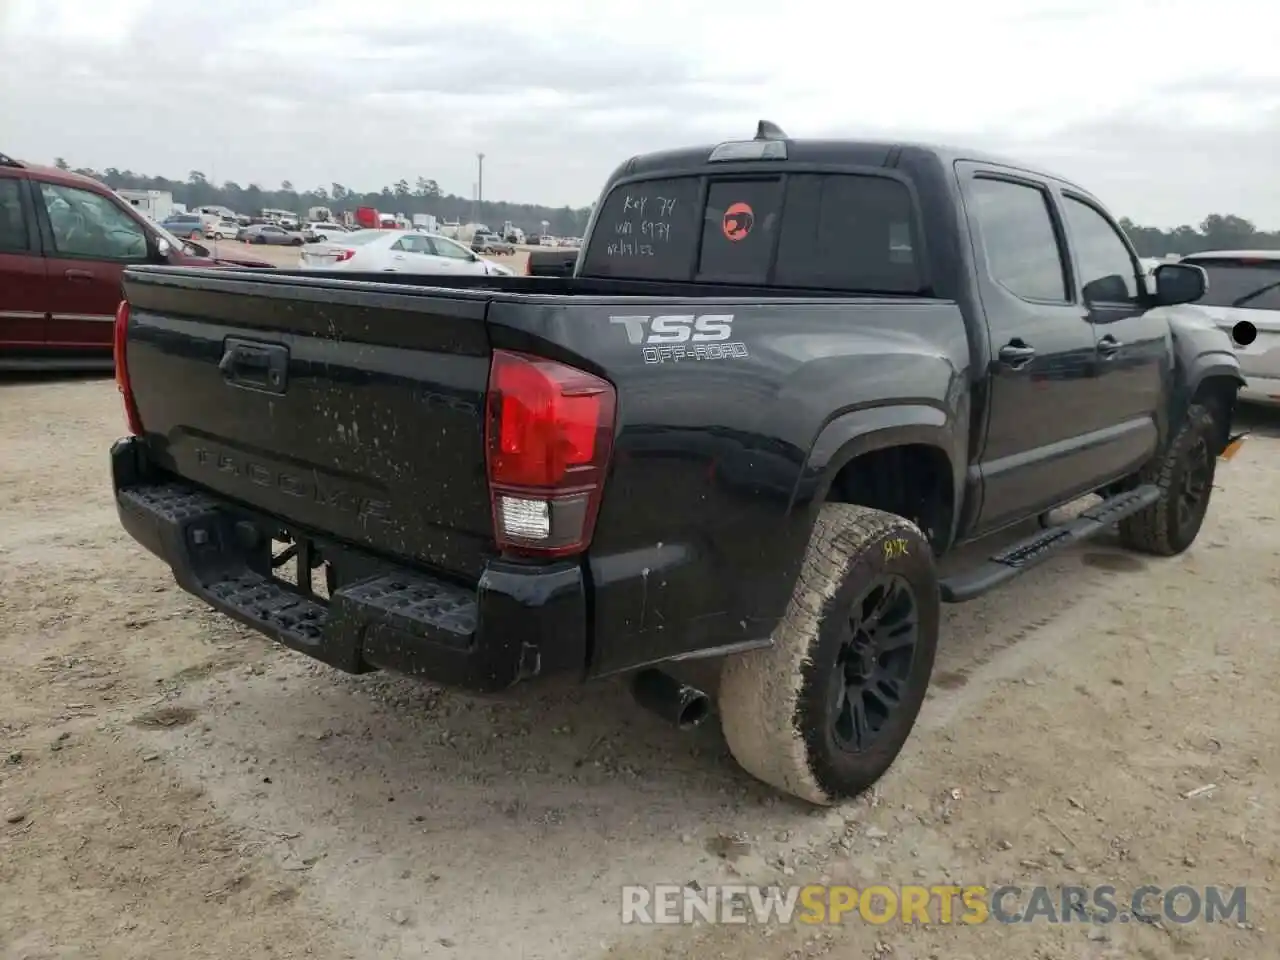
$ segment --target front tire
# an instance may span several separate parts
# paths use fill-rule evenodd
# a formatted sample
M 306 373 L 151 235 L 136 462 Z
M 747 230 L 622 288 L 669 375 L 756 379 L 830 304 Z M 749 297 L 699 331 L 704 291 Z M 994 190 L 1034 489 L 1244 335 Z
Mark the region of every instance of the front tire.
M 927 691 L 940 629 L 940 595 L 931 546 L 916 525 L 900 517 L 862 506 L 829 503 L 821 509 L 788 609 L 768 648 L 729 657 L 723 665 L 718 699 L 723 731 L 733 757 L 749 773 L 772 786 L 817 805 L 829 805 L 861 793 L 886 773 L 908 739 Z
M 1119 531 L 1122 544 L 1131 549 L 1159 556 L 1173 556 L 1184 552 L 1195 540 L 1203 524 L 1211 497 L 1216 470 L 1217 456 L 1215 449 L 1219 432 L 1212 410 L 1204 406 L 1192 404 L 1181 427 L 1164 455 L 1152 461 L 1137 477 L 1138 484 L 1155 483 L 1160 489 L 1160 499 L 1142 511 L 1120 522 Z

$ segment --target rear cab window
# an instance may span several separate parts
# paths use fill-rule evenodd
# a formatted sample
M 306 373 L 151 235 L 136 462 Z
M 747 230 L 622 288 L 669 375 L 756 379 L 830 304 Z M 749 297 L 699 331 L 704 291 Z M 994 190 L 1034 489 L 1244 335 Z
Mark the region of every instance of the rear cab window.
M 912 195 L 906 184 L 890 176 L 858 173 L 786 173 L 748 176 L 694 175 L 619 185 L 608 195 L 597 218 L 584 261 L 584 276 L 676 282 L 684 281 L 911 295 L 926 287 Z
M 1192 257 L 1184 257 L 1181 262 L 1197 266 L 1205 270 L 1209 283 L 1207 292 L 1197 303 L 1212 307 L 1278 311 L 1280 307 L 1280 258 L 1222 257 Z

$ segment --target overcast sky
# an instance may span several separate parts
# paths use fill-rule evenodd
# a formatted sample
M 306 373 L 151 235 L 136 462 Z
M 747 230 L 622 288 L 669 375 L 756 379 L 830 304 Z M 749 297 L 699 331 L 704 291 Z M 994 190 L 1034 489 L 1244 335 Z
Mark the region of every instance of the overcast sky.
M 1199 221 L 1207 212 L 1238 213 L 1269 229 L 1280 228 L 1280 55 L 1280 8 L 1257 0 L 1109 0 L 925 0 L 901 5 L 769 0 L 482 0 L 452 4 L 441 0 L 0 0 L 0 151 L 42 163 L 64 156 L 73 166 L 115 167 L 179 178 L 196 168 L 220 181 L 308 187 L 336 182 L 367 188 L 424 175 L 448 192 L 470 196 L 476 179 L 476 152 L 484 151 L 484 196 L 490 199 L 585 206 L 617 163 L 636 152 L 750 136 L 762 116 L 794 136 L 907 137 L 996 149 L 1077 179 L 1121 214 L 1160 227 Z

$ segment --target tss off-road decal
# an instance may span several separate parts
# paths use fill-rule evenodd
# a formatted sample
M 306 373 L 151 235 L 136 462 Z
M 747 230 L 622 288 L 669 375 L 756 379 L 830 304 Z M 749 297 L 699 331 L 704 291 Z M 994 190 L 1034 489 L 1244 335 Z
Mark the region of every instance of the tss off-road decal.
M 731 340 L 734 314 L 708 314 L 704 315 L 634 315 L 609 317 L 609 323 L 624 327 L 629 343 L 642 348 L 642 354 L 646 363 L 653 363 L 731 359 L 748 357 L 748 350 L 744 343 Z

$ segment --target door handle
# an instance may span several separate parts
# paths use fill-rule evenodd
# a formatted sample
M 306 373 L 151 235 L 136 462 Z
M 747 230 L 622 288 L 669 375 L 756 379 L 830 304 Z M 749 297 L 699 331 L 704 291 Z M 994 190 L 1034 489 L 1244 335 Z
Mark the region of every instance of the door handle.
M 1099 340 L 1097 346 L 1100 355 L 1105 359 L 1109 359 L 1114 356 L 1121 348 L 1124 345 L 1112 335 L 1108 334 Z
M 90 281 L 95 279 L 95 275 L 89 271 L 78 269 L 67 269 L 64 274 L 65 278 L 74 281 Z
M 1011 368 L 1018 369 L 1027 365 L 1036 355 L 1035 349 L 1020 342 L 1013 342 L 1000 348 L 998 354 L 1000 361 Z

